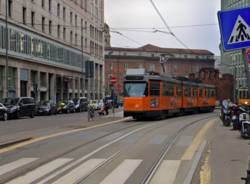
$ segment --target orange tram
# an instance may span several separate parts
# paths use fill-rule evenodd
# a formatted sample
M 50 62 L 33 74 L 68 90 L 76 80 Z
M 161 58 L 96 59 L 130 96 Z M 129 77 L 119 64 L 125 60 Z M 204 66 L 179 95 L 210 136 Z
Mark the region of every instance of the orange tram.
M 214 110 L 216 101 L 216 91 L 215 86 L 201 83 L 192 82 L 192 81 L 176 79 L 166 76 L 162 76 L 157 73 L 150 72 L 146 73 L 144 72 L 140 74 L 136 73 L 137 74 L 126 74 L 124 81 L 124 117 L 131 116 L 135 119 L 142 119 L 146 118 L 155 119 L 160 119 L 165 117 L 169 115 L 181 114 L 187 112 L 211 112 Z

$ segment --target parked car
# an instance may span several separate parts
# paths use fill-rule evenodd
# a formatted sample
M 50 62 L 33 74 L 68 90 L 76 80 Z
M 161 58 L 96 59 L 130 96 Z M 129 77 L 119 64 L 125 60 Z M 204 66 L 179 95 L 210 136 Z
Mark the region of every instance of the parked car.
M 6 106 L 8 115 L 10 117 L 19 118 L 25 116 L 29 116 L 32 118 L 34 117 L 36 110 L 36 105 L 34 99 L 31 97 L 21 97 L 17 98 L 5 98 L 3 102 L 4 105 Z
M 73 100 L 75 105 L 75 108 L 76 112 L 80 112 L 87 111 L 88 106 L 88 102 L 86 97 L 79 97 L 81 98 L 76 98 Z
M 73 101 L 71 100 L 67 100 L 69 101 L 62 101 L 58 103 L 57 108 L 57 113 L 66 113 L 75 112 L 76 108 L 75 110 L 75 105 Z
M 8 118 L 7 108 L 1 103 L 0 104 L 0 119 L 4 121 L 6 121 Z
M 37 113 L 39 115 L 46 115 L 57 114 L 57 110 L 56 105 L 53 101 L 44 101 L 40 102 L 38 106 Z

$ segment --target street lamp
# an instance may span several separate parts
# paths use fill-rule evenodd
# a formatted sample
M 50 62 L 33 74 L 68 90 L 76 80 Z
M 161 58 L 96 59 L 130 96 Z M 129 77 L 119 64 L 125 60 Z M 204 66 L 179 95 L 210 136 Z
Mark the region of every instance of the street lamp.
M 237 98 L 236 95 L 236 86 L 237 88 L 236 83 L 236 69 L 237 71 L 236 65 L 222 63 L 218 65 L 221 66 L 226 66 L 234 68 L 233 69 L 233 74 L 234 78 L 233 85 L 233 100 L 235 104 Z

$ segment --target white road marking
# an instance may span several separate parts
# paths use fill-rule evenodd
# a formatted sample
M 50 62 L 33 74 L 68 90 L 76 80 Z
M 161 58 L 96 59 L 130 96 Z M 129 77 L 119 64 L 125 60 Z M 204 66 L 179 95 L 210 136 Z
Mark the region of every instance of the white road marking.
M 38 160 L 38 158 L 22 158 L 20 159 L 15 161 L 4 165 L 0 166 L 0 175 L 2 175 L 14 170 L 18 168 L 28 164 L 36 160 Z
M 124 184 L 126 181 L 139 165 L 141 164 L 142 160 L 135 160 L 127 159 L 129 160 L 124 160 L 119 166 L 106 177 L 100 184 Z
M 101 164 L 107 160 L 105 159 L 91 159 L 86 162 L 82 164 L 68 173 L 64 176 L 62 177 L 58 180 L 53 183 L 54 184 L 66 184 L 75 183 L 80 180 L 80 179 L 85 177 L 98 167 Z
M 176 176 L 177 173 L 180 166 L 181 161 L 179 160 L 164 160 L 159 169 L 156 173 L 152 180 L 151 180 L 150 184 L 173 184 L 175 180 Z
M 12 180 L 6 184 L 27 184 L 31 183 L 45 175 L 48 174 L 58 168 L 71 161 L 73 159 L 64 158 L 61 158 L 57 159 L 39 167 L 36 169 L 24 175 Z
M 134 130 L 108 143 L 102 146 L 86 155 L 75 161 L 69 164 L 63 168 L 55 172 L 41 181 L 36 184 L 44 184 L 46 183 L 53 178 L 61 174 L 72 167 L 73 167 L 78 164 L 92 156 L 100 151 L 117 142 L 129 136 L 135 134 L 133 133 L 139 132 L 139 131 L 147 128 L 151 126 L 152 125 L 148 125 Z

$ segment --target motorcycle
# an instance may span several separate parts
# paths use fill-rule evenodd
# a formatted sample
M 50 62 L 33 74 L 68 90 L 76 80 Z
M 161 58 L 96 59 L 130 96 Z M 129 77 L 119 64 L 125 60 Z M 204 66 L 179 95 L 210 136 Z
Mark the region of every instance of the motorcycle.
M 224 126 L 230 126 L 231 122 L 231 112 L 229 106 L 229 102 L 225 100 L 224 100 L 222 104 L 221 114 L 220 115 L 222 122 Z
M 239 118 L 239 124 L 240 130 L 239 128 L 241 135 L 241 137 L 244 138 L 250 137 L 250 123 L 249 112 L 248 107 L 244 106 L 246 107 L 241 107 L 242 111 L 242 113 L 240 113 Z
M 241 123 L 239 123 L 243 120 L 245 120 L 241 118 L 241 121 L 240 119 L 240 114 L 244 112 L 246 112 L 246 110 L 241 106 L 236 106 L 236 105 L 232 107 L 232 118 L 233 130 L 240 130 L 241 128 Z

